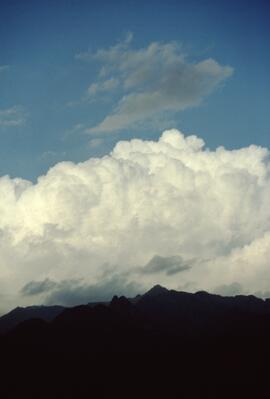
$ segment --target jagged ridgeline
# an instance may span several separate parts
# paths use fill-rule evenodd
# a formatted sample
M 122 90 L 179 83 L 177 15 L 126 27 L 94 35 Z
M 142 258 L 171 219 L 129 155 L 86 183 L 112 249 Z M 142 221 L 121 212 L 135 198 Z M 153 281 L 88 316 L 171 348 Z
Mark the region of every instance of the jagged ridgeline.
M 3 387 L 6 392 L 16 394 L 18 386 L 12 384 L 12 377 L 16 375 L 23 387 L 27 388 L 33 397 L 52 397 L 49 392 L 59 392 L 63 395 L 76 398 L 83 394 L 105 396 L 114 393 L 128 397 L 141 397 L 163 393 L 164 397 L 171 397 L 182 394 L 184 398 L 201 397 L 246 397 L 267 397 L 265 383 L 268 371 L 270 324 L 270 301 L 248 296 L 223 297 L 202 292 L 198 292 L 194 294 L 169 290 L 160 286 L 156 286 L 143 295 L 130 299 L 114 296 L 110 303 L 81 305 L 72 308 L 52 307 L 39 307 L 17 308 L 0 319 L 0 326 L 2 333 L 0 344 L 5 377 Z M 30 376 L 31 384 L 28 388 L 26 374 Z M 44 381 L 44 376 L 50 370 L 50 377 Z M 144 386 L 144 395 L 140 393 Z

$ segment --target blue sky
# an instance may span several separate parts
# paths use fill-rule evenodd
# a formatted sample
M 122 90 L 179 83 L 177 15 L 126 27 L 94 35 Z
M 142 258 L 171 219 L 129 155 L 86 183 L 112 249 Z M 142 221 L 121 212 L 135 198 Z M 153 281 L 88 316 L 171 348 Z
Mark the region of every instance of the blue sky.
M 47 171 L 49 167 L 62 160 L 81 161 L 108 153 L 118 140 L 133 137 L 157 139 L 165 128 L 175 127 L 186 133 L 193 133 L 203 138 L 209 148 L 223 145 L 228 148 L 237 148 L 254 144 L 270 147 L 270 78 L 269 23 L 270 7 L 266 1 L 105 1 L 3 1 L 1 2 L 0 25 L 1 46 L 0 51 L 0 133 L 1 137 L 0 158 L 0 175 L 17 176 L 33 180 Z M 109 131 L 95 129 L 106 117 L 120 112 L 122 117 L 127 108 L 127 100 L 138 93 L 149 96 L 158 93 L 157 113 L 150 106 L 148 113 L 138 109 L 131 125 L 126 124 Z M 126 89 L 128 79 L 138 70 L 148 76 L 146 71 L 140 69 L 145 59 L 123 71 L 123 63 L 114 61 L 113 69 L 103 78 L 100 73 L 103 67 L 111 66 L 107 50 L 120 45 L 119 55 L 124 59 L 128 53 L 132 60 L 142 53 L 146 56 L 147 51 L 154 42 L 159 44 L 148 64 L 154 71 L 152 77 Z M 195 95 L 188 100 L 181 95 L 183 87 L 176 85 L 176 102 L 164 100 L 164 87 L 160 88 L 157 83 L 164 77 L 171 81 L 173 67 L 181 64 L 190 78 L 186 78 L 187 93 Z M 169 46 L 169 56 L 173 61 L 166 67 L 165 45 Z M 105 57 L 96 56 L 101 49 L 107 52 Z M 199 65 L 195 78 L 192 73 L 194 65 Z M 201 88 L 191 86 L 197 78 Z M 199 64 L 210 59 L 216 64 Z

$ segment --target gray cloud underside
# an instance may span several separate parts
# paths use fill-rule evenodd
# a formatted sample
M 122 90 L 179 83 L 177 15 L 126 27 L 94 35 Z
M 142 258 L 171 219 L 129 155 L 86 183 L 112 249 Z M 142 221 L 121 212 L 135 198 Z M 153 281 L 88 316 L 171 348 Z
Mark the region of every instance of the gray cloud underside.
M 53 281 L 48 278 L 44 279 L 46 280 L 40 281 L 31 281 L 25 285 L 24 286 L 21 291 L 23 295 L 32 296 L 38 295 L 44 293 L 48 293 L 46 292 L 50 291 L 57 286 L 57 283 Z
M 110 301 L 114 295 L 124 295 L 128 297 L 132 297 L 143 291 L 140 285 L 134 282 L 128 282 L 124 276 L 116 274 L 96 284 L 86 284 L 82 279 L 78 280 L 66 280 L 57 282 L 47 279 L 40 281 L 32 281 L 25 285 L 22 290 L 23 295 L 37 295 L 44 294 L 44 298 L 43 302 L 48 305 L 60 304 L 66 306 L 73 306 L 90 302 L 101 302 Z
M 134 281 L 139 274 L 148 274 L 165 273 L 169 276 L 191 269 L 192 260 L 190 263 L 184 262 L 181 256 L 163 257 L 156 255 L 143 267 L 131 269 L 132 270 L 116 274 L 111 266 L 108 270 L 104 269 L 100 277 L 100 281 L 95 284 L 87 284 L 83 279 L 73 280 L 65 280 L 57 282 L 47 278 L 42 281 L 31 281 L 24 285 L 21 291 L 23 296 L 34 296 L 43 295 L 45 304 L 59 304 L 69 306 L 73 306 L 81 303 L 85 303 L 93 301 L 109 301 L 115 295 L 124 295 L 131 297 L 143 292 L 142 286 Z M 129 281 L 128 277 L 132 277 L 132 281 Z
M 156 255 L 141 269 L 142 274 L 143 273 L 148 274 L 153 274 L 157 273 L 162 272 L 166 273 L 168 276 L 171 275 L 179 273 L 190 269 L 193 262 L 185 262 L 182 258 L 181 256 L 177 256 L 163 257 Z
M 101 66 L 99 81 L 93 82 L 87 92 L 92 98 L 101 92 L 109 92 L 117 88 L 122 92 L 121 97 L 112 112 L 108 115 L 97 125 L 86 130 L 90 133 L 112 132 L 126 128 L 166 112 L 177 112 L 199 104 L 205 96 L 209 94 L 234 72 L 230 66 L 223 66 L 213 59 L 206 59 L 196 63 L 189 62 L 183 54 L 180 46 L 176 43 L 163 43 L 153 42 L 148 47 L 137 49 L 131 48 L 131 39 L 107 49 L 101 49 L 94 53 L 85 53 L 77 55 L 77 59 L 100 62 Z

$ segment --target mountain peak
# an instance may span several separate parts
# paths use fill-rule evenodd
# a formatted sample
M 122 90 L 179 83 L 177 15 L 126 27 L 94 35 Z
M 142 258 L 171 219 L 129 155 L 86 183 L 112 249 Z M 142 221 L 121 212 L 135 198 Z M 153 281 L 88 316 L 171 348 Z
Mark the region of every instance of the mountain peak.
M 111 301 L 110 306 L 113 308 L 125 308 L 130 306 L 130 303 L 128 299 L 124 296 L 119 297 L 116 295 L 115 294 Z
M 151 289 L 145 293 L 145 295 L 152 296 L 152 297 L 155 296 L 169 292 L 170 291 L 166 288 L 158 284 L 154 286 Z

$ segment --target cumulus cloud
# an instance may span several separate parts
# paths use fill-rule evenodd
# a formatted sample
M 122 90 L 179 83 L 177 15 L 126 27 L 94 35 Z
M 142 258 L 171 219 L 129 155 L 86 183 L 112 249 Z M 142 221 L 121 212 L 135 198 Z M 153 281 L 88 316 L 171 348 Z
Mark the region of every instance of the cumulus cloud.
M 234 72 L 230 66 L 223 66 L 213 59 L 209 58 L 198 62 L 190 62 L 184 54 L 180 45 L 175 42 L 164 43 L 154 42 L 143 48 L 136 49 L 131 47 L 132 36 L 130 33 L 124 42 L 119 43 L 107 49 L 99 49 L 96 53 L 89 52 L 78 54 L 76 58 L 82 60 L 101 63 L 101 68 L 99 74 L 99 79 L 91 84 L 87 93 L 93 96 L 99 92 L 108 91 L 119 87 L 121 94 L 118 102 L 114 109 L 97 125 L 88 129 L 89 133 L 111 132 L 123 129 L 143 121 L 149 120 L 155 115 L 169 112 L 177 112 L 199 104 L 205 96 L 209 94 Z
M 0 109 L 0 127 L 14 127 L 23 125 L 26 121 L 26 114 L 24 110 L 21 106 L 15 106 L 8 108 L 4 109 Z
M 215 291 L 217 287 L 233 285 L 236 281 L 245 293 L 269 292 L 270 270 L 269 264 L 270 250 L 270 166 L 268 149 L 253 145 L 236 150 L 230 150 L 220 147 L 213 151 L 205 148 L 203 140 L 193 135 L 186 136 L 174 129 L 163 133 L 158 141 L 136 140 L 118 142 L 111 153 L 101 158 L 91 158 L 83 163 L 61 162 L 50 169 L 46 175 L 40 176 L 36 184 L 19 178 L 13 179 L 7 176 L 0 177 L 0 292 L 6 299 L 5 307 L 44 301 L 45 294 L 23 295 L 21 289 L 31 282 L 48 282 L 39 285 L 31 283 L 23 292 L 53 288 L 45 296 L 54 294 L 50 302 L 57 301 L 57 287 L 64 281 L 79 281 L 80 290 L 85 298 L 91 295 L 89 288 L 114 285 L 110 279 L 117 274 L 120 289 L 136 282 L 144 290 L 156 283 L 177 289 L 181 286 L 193 291 L 201 289 Z M 73 284 L 69 291 L 78 292 Z M 144 272 L 138 272 L 139 265 Z M 58 284 L 53 287 L 50 281 Z M 185 271 L 180 269 L 189 266 Z

